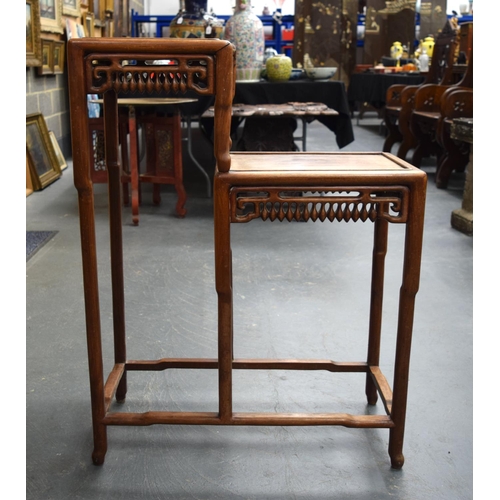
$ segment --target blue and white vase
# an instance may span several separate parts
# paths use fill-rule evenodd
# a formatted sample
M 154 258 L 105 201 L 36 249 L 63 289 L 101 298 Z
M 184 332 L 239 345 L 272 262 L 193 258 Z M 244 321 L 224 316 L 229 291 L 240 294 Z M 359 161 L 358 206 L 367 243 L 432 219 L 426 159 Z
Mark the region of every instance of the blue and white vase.
M 248 82 L 259 81 L 263 69 L 264 57 L 264 27 L 259 17 L 252 12 L 250 0 L 236 0 L 236 6 L 234 14 L 227 20 L 224 30 L 223 38 L 234 44 L 236 48 L 236 81 L 244 81 Z

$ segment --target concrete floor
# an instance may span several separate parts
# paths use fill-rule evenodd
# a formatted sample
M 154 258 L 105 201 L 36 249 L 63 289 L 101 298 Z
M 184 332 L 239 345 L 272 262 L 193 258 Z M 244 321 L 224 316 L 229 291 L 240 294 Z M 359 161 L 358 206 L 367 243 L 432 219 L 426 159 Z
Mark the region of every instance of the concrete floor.
M 448 190 L 437 190 L 434 184 L 435 165 L 431 159 L 424 167 L 429 176 L 421 283 L 416 306 L 405 445 L 406 464 L 401 471 L 392 470 L 387 452 L 388 431 L 333 427 L 220 427 L 154 426 L 141 428 L 111 427 L 108 432 L 109 447 L 104 465 L 98 468 L 91 463 L 92 442 L 77 201 L 70 166 L 56 183 L 26 198 L 26 230 L 59 231 L 26 265 L 27 337 L 26 459 L 27 499 L 103 499 L 334 499 L 463 500 L 472 498 L 473 431 L 472 424 L 472 238 L 450 228 L 450 215 L 461 203 L 464 174 L 455 174 Z M 372 233 L 371 223 L 286 223 L 255 221 L 245 225 L 233 225 L 235 312 L 235 352 L 238 357 L 279 357 L 328 358 L 340 361 L 362 360 L 365 356 Z M 182 220 L 174 216 L 175 195 L 165 188 L 161 206 L 153 206 L 146 188 L 138 228 L 131 225 L 130 208 L 124 208 L 124 225 L 128 354 L 130 359 L 152 359 L 168 356 L 216 356 L 216 297 L 214 285 L 212 200 L 205 196 L 204 180 L 188 158 L 185 162 L 188 216 Z M 362 375 L 344 374 L 239 371 L 235 377 L 235 409 L 239 411 L 313 411 L 382 412 L 382 404 L 367 409 Z M 126 408 L 141 410 L 162 408 L 216 411 L 217 381 L 216 371 L 172 371 L 149 374 L 131 373 Z M 381 367 L 391 381 L 403 229 L 391 225 L 387 267 Z M 105 185 L 95 186 L 100 272 L 101 303 L 106 371 L 112 364 L 109 252 Z M 383 142 L 378 119 L 369 115 L 354 127 L 356 141 L 343 150 L 380 152 Z M 315 122 L 308 128 L 308 150 L 338 150 L 331 132 Z M 206 143 L 194 151 L 200 159 L 210 150 Z M 212 167 L 210 159 L 203 161 L 210 173 Z

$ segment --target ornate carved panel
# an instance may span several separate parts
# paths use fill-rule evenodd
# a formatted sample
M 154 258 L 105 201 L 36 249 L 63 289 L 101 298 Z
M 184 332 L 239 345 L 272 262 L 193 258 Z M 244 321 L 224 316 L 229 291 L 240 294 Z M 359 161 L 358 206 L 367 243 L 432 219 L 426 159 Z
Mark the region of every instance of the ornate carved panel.
M 357 186 L 353 188 L 345 187 L 336 191 L 318 188 L 312 193 L 310 187 L 305 187 L 292 191 L 278 187 L 272 188 L 233 188 L 230 193 L 232 210 L 231 217 L 231 222 L 246 222 L 258 218 L 265 220 L 294 221 L 344 221 L 373 221 L 377 218 L 383 218 L 392 223 L 405 223 L 408 215 L 408 188 L 403 186 L 397 187 L 369 187 L 361 188 Z
M 420 7 L 420 28 L 417 34 L 417 39 L 422 39 L 429 35 L 436 37 L 438 32 L 442 29 L 446 22 L 447 18 L 446 12 L 447 0 L 431 0 L 427 1 L 421 2 Z
M 305 59 L 309 58 L 314 66 L 334 66 L 339 68 L 337 74 L 339 79 L 348 84 L 349 77 L 355 65 L 358 0 L 330 0 L 320 1 L 296 0 L 295 13 L 295 37 L 293 54 L 294 66 L 303 67 Z
M 412 46 L 415 39 L 416 0 L 367 0 L 367 7 L 363 59 L 363 63 L 368 64 L 372 64 L 380 62 L 382 57 L 390 55 L 390 48 L 394 41 L 399 41 L 404 45 L 408 45 Z
M 128 54 L 127 58 L 100 54 L 91 54 L 86 59 L 86 69 L 87 87 L 90 93 L 101 94 L 110 89 L 122 94 L 135 93 L 150 93 L 163 91 L 176 94 L 192 90 L 200 94 L 214 94 L 214 59 L 209 56 L 178 56 L 161 65 L 153 64 L 153 61 L 164 60 L 168 55 L 163 54 L 151 55 L 151 59 L 147 60 L 133 54 Z
M 118 37 L 123 37 L 130 36 L 131 32 L 130 27 L 130 12 L 131 8 L 129 0 L 114 0 L 113 19 L 113 36 Z

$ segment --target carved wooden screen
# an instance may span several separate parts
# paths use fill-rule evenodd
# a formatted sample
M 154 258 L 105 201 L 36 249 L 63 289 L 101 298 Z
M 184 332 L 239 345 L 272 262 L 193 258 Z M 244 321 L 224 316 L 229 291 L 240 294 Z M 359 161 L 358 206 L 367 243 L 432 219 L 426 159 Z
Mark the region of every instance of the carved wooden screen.
M 130 36 L 131 32 L 130 21 L 130 0 L 114 0 L 114 10 L 113 14 L 114 32 L 113 36 L 118 37 L 123 37 Z
M 314 66 L 318 67 L 325 66 L 333 66 L 338 67 L 337 78 L 348 84 L 349 77 L 356 63 L 356 43 L 357 21 L 358 0 L 328 0 L 322 1 L 296 0 L 295 11 L 295 30 L 293 56 L 294 67 L 304 67 L 304 58 L 309 58 Z
M 415 26 L 416 12 L 415 10 L 416 0 L 367 0 L 367 6 L 364 43 L 363 60 L 363 64 L 372 64 L 379 63 L 383 56 L 390 56 L 390 47 L 395 41 L 399 41 L 404 45 L 408 45 L 412 46 L 415 39 Z
M 430 1 L 421 2 L 420 7 L 420 26 L 417 35 L 417 39 L 422 39 L 429 35 L 437 36 L 438 32 L 442 29 L 446 22 L 447 18 L 446 12 L 447 0 L 432 0 Z

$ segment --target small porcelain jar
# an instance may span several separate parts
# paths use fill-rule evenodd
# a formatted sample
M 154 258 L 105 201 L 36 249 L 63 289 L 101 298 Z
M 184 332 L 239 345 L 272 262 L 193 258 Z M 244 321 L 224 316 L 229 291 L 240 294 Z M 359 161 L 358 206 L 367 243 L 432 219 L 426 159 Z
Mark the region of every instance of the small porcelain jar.
M 266 64 L 266 68 L 267 76 L 270 81 L 285 81 L 289 80 L 292 73 L 292 59 L 284 54 L 280 54 L 271 57 L 267 59 Z
M 422 40 L 421 41 L 419 47 L 420 48 L 420 52 L 422 53 L 424 48 L 430 59 L 432 57 L 434 45 L 435 43 L 433 36 L 429 36 Z
M 391 47 L 390 50 L 390 54 L 393 59 L 400 59 L 403 53 L 403 47 L 400 41 L 395 41 Z

